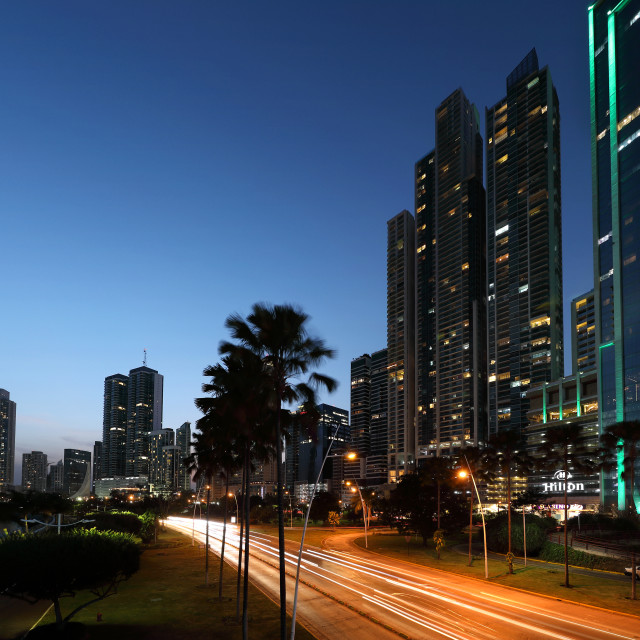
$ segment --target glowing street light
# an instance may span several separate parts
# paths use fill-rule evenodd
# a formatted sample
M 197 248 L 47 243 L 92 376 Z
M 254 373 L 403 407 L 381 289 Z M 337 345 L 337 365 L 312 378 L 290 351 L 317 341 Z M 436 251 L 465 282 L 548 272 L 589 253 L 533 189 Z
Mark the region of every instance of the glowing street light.
M 229 492 L 228 495 L 229 498 L 233 497 L 235 499 L 236 505 L 236 523 L 240 522 L 239 521 L 239 511 L 237 497 L 235 494 L 236 493 Z
M 369 520 L 368 508 L 364 500 L 359 486 L 356 480 L 354 478 L 355 488 L 351 487 L 351 493 L 358 493 L 361 503 L 362 508 L 364 525 L 365 543 L 365 548 L 369 549 L 368 548 L 368 541 L 367 537 L 368 529 L 368 518 Z M 347 486 L 351 486 L 350 480 L 345 483 Z
M 479 492 L 473 475 L 468 461 L 465 454 L 464 458 L 467 464 L 468 472 L 464 470 L 460 470 L 459 474 L 458 474 L 460 478 L 466 478 L 469 474 L 473 483 L 476 493 L 481 512 L 482 521 L 483 529 L 484 547 L 485 569 L 485 579 L 488 579 L 488 561 L 487 548 L 486 531 L 484 515 L 484 510 L 480 498 Z

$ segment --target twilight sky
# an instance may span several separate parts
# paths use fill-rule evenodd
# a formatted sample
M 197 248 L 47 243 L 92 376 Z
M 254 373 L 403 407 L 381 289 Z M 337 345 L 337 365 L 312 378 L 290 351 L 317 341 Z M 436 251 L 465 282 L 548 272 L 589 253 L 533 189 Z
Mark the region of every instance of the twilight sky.
M 227 338 L 223 319 L 232 312 L 247 313 L 255 301 L 298 303 L 312 318 L 310 328 L 339 353 L 322 371 L 340 380 L 340 388 L 322 401 L 348 409 L 350 359 L 386 346 L 386 221 L 404 208 L 413 211 L 413 163 L 434 147 L 434 110 L 440 102 L 460 85 L 481 113 L 506 95 L 506 76 L 535 45 L 541 66 L 549 65 L 560 99 L 561 129 L 565 326 L 569 321 L 568 301 L 593 287 L 586 1 L 540 1 L 532 5 L 511 0 L 442 2 L 394 0 L 305 2 L 120 0 L 105 2 L 28 0 L 0 5 L 0 221 L 2 290 L 0 383 L 17 403 L 16 482 L 23 452 L 42 450 L 56 463 L 65 447 L 88 449 L 101 437 L 103 383 L 105 376 L 139 367 L 146 347 L 149 365 L 164 375 L 164 426 L 173 428 L 199 417 L 192 400 L 200 393 L 203 367 L 217 361 L 218 342 Z

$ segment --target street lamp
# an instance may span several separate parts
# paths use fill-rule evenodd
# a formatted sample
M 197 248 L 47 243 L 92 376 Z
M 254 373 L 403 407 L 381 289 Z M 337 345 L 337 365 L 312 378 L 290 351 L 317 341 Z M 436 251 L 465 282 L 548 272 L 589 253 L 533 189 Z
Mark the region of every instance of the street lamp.
M 290 514 L 290 527 L 292 530 L 293 526 L 293 517 L 292 508 L 291 493 L 288 491 L 284 492 L 289 496 Z
M 310 496 L 307 512 L 305 517 L 297 562 L 295 585 L 292 614 L 291 640 L 295 640 L 297 602 L 299 582 L 299 577 L 304 541 L 306 531 L 310 513 L 311 505 L 321 478 L 323 470 L 333 444 L 336 438 L 340 427 L 337 425 L 335 431 L 330 441 L 319 471 L 317 478 Z M 353 460 L 357 457 L 357 453 L 352 452 L 331 457 L 340 457 L 343 455 L 349 460 Z
M 368 541 L 367 537 L 368 527 L 368 508 L 365 503 L 359 486 L 356 479 L 354 477 L 355 488 L 352 487 L 351 490 L 354 494 L 357 491 L 360 499 L 362 508 L 364 525 L 365 543 L 365 548 L 369 549 L 368 548 Z M 346 485 L 350 487 L 351 482 L 347 480 Z
M 239 519 L 239 511 L 237 498 L 235 494 L 236 493 L 229 492 L 228 495 L 228 497 L 232 497 L 235 499 L 236 505 L 236 524 L 238 523 Z
M 210 485 L 206 485 L 207 493 L 206 521 L 205 560 L 205 586 L 208 586 L 209 583 L 208 578 L 209 552 L 209 514 L 210 492 Z
M 471 468 L 465 454 L 464 458 L 466 462 L 468 469 L 468 473 L 470 476 L 473 483 L 480 508 L 481 512 L 482 521 L 483 529 L 484 547 L 485 567 L 485 579 L 488 579 L 488 557 L 487 552 L 486 529 L 484 515 L 484 510 L 481 502 L 479 493 Z M 461 470 L 458 475 L 462 478 L 467 477 L 467 471 Z

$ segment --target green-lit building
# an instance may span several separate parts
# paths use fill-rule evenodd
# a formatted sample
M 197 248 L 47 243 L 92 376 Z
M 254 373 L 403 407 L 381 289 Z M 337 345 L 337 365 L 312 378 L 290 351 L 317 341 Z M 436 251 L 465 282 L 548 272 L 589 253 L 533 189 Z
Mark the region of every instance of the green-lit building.
M 640 419 L 640 72 L 640 0 L 600 0 L 588 8 L 590 80 L 594 261 L 594 288 L 598 378 L 599 413 L 601 430 L 618 421 Z M 616 504 L 618 508 L 626 508 L 621 462 L 617 473 L 603 479 L 602 495 L 604 505 Z M 637 486 L 633 492 L 638 505 Z

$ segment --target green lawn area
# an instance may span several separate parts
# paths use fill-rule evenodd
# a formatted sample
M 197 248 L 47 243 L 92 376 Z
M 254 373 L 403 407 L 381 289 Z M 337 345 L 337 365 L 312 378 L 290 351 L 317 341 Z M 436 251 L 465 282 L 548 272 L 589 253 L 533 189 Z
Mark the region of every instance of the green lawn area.
M 191 640 L 195 638 L 238 639 L 242 637 L 241 626 L 235 622 L 236 571 L 226 565 L 223 586 L 224 602 L 218 601 L 218 558 L 212 553 L 210 557 L 210 587 L 204 586 L 204 551 L 197 547 L 192 547 L 190 538 L 167 530 L 158 537 L 158 544 L 146 549 L 142 555 L 140 570 L 127 581 L 121 584 L 117 595 L 91 605 L 72 618 L 87 625 L 89 638 L 100 640 L 145 640 Z M 249 586 L 249 630 L 251 638 L 269 640 L 279 637 L 279 607 L 256 588 Z M 315 637 L 299 625 L 295 636 L 301 640 L 311 640 Z M 74 606 L 74 600 L 66 599 L 63 603 L 63 614 Z M 51 611 L 40 624 L 53 623 L 54 617 Z M 90 598 L 81 592 L 75 599 L 80 602 Z M 98 612 L 102 613 L 102 622 L 97 622 Z
M 554 565 L 553 568 L 536 566 L 534 562 L 529 562 L 527 568 L 520 564 L 514 564 L 514 574 L 508 575 L 508 566 L 505 560 L 496 560 L 489 558 L 488 566 L 489 580 L 494 583 L 529 591 L 552 597 L 640 616 L 640 582 L 637 583 L 637 600 L 631 600 L 631 579 L 620 582 L 603 578 L 601 572 L 591 571 L 586 575 L 573 573 L 570 568 L 570 589 L 564 588 L 564 565 Z M 421 538 L 412 537 L 408 545 L 404 536 L 396 534 L 384 534 L 368 536 L 368 550 L 403 560 L 441 570 L 484 580 L 484 556 L 473 555 L 472 567 L 468 567 L 468 554 L 455 552 L 451 547 L 466 544 L 464 538 L 447 540 L 439 561 L 433 543 L 423 546 Z M 359 546 L 364 547 L 364 537 L 355 541 Z

